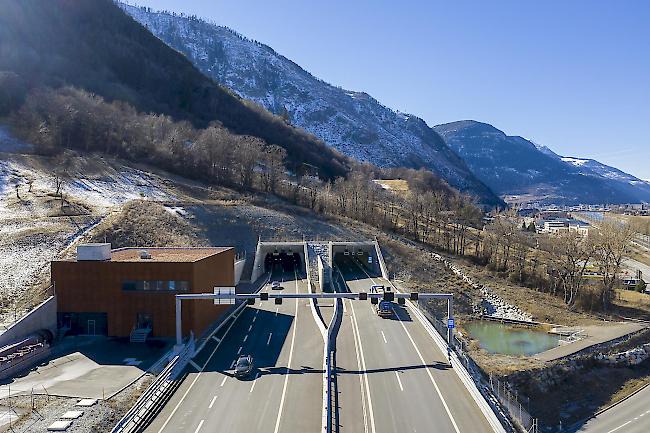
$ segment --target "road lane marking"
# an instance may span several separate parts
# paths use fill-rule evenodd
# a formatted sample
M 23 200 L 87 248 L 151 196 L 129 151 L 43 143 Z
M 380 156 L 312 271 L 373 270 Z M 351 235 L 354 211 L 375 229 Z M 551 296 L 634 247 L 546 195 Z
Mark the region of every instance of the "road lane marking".
M 369 384 L 364 354 L 354 308 L 352 301 L 350 301 L 350 306 L 352 313 L 352 319 L 353 335 L 355 338 L 355 349 L 357 349 L 357 360 L 361 362 L 361 368 L 363 372 L 362 376 L 365 382 L 365 394 L 367 398 L 370 423 L 372 433 L 376 432 L 374 420 L 374 415 L 372 407 L 372 402 L 370 394 Z M 366 432 L 367 430 L 367 423 L 365 411 L 364 412 L 364 426 Z M 363 386 L 362 388 L 362 394 L 363 392 Z M 365 402 L 365 399 L 361 400 Z M 357 344 L 357 339 L 358 341 L 358 347 Z
M 204 422 L 204 420 L 201 420 L 199 424 L 194 433 L 198 433 L 202 426 L 203 426 Z
M 258 309 L 256 309 L 255 312 L 255 318 L 257 316 L 260 310 Z
M 268 346 L 270 343 L 272 337 L 272 333 L 269 333 L 269 337 L 268 337 L 266 345 Z
M 259 376 L 259 374 L 258 372 L 253 380 L 253 382 L 249 392 L 252 393 L 255 386 L 257 380 Z
M 257 315 L 254 315 L 252 322 L 254 323 L 256 320 Z
M 243 342 L 246 342 L 248 338 L 248 334 L 246 335 L 245 336 L 243 340 Z
M 606 433 L 611 433 L 615 432 L 631 423 L 633 421 L 628 421 L 620 426 L 609 431 Z
M 213 406 L 217 398 L 216 394 L 212 399 L 210 403 L 208 408 L 211 409 L 212 409 Z
M 399 386 L 401 391 L 404 391 L 403 386 L 401 380 L 397 371 L 393 372 L 395 373 Z
M 224 376 L 224 377 L 220 385 L 220 387 L 223 387 L 225 383 L 227 380 L 228 376 Z
M 383 331 L 381 331 L 381 334 L 385 343 L 387 344 L 387 340 Z
M 189 362 L 197 371 L 201 371 L 201 367 L 198 365 L 192 360 L 189 361 Z
M 241 354 L 243 347 L 244 346 L 240 346 L 238 350 L 237 355 Z
M 220 339 L 215 336 L 213 336 L 212 339 L 218 343 L 221 341 Z
M 426 371 L 438 395 L 453 426 L 456 433 L 461 433 L 453 416 L 431 372 L 429 368 L 425 366 L 425 371 Z M 415 343 L 411 335 L 402 321 L 398 320 L 409 339 L 412 345 L 416 351 L 423 365 L 426 366 L 426 362 L 419 349 Z M 395 313 L 394 309 L 392 313 Z
M 275 426 L 274 433 L 278 433 L 279 431 L 280 423 L 288 384 L 289 374 L 292 359 L 293 355 L 296 332 L 297 327 L 298 305 L 298 301 L 296 298 L 295 312 L 293 324 L 293 329 L 288 362 L 287 365 L 287 370 L 283 387 L 278 415 Z M 296 277 L 295 284 L 295 292 L 298 293 L 299 292 L 297 279 Z
M 209 363 L 217 351 L 221 343 L 221 340 L 215 347 L 201 369 L 198 373 L 194 378 L 190 385 L 174 408 L 161 427 L 157 433 L 162 433 L 171 420 L 201 375 L 205 368 Z M 228 327 L 224 333 L 224 339 L 241 315 L 241 311 Z M 224 377 L 224 381 L 221 386 L 226 382 Z
M 279 307 L 276 307 L 275 316 L 279 315 L 278 314 Z
M 249 333 L 252 329 L 252 324 L 251 324 L 248 329 L 248 331 Z

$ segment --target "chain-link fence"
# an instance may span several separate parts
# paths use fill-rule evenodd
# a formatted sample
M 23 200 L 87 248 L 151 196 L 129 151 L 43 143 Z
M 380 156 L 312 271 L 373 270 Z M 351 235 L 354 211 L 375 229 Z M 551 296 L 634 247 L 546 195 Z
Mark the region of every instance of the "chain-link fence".
M 507 412 L 513 424 L 519 431 L 527 433 L 538 433 L 538 420 L 532 417 L 529 413 L 529 400 L 524 396 L 519 395 L 506 384 L 487 374 L 477 365 L 469 355 L 466 349 L 467 343 L 454 332 L 453 347 L 458 357 L 475 381 L 478 381 L 479 388 L 490 393 L 500 404 Z M 446 340 L 448 331 L 447 324 L 434 316 L 428 309 L 424 303 L 418 303 L 418 307 L 440 335 Z

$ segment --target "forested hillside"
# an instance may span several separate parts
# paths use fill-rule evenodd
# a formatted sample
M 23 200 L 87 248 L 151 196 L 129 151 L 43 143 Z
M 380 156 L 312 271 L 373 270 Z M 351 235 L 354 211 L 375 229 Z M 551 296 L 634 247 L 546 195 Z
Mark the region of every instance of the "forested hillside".
M 272 145 L 278 145 L 286 149 L 288 166 L 296 171 L 305 163 L 317 167 L 320 175 L 327 178 L 346 175 L 350 162 L 310 134 L 289 125 L 282 119 L 230 92 L 202 74 L 182 55 L 167 46 L 127 15 L 110 0 L 3 0 L 0 21 L 0 88 L 5 95 L 0 105 L 0 111 L 6 112 L 20 103 L 22 97 L 29 89 L 40 86 L 72 86 L 100 95 L 108 101 L 124 101 L 141 111 L 168 115 L 177 120 L 187 120 L 197 127 L 204 127 L 214 121 L 236 134 L 255 136 Z

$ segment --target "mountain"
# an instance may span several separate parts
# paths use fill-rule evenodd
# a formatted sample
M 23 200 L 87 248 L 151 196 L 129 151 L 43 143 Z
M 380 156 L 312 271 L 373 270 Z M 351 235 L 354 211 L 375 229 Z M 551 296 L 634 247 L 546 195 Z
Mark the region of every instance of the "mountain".
M 435 126 L 434 129 L 445 139 L 446 143 L 463 158 L 478 177 L 500 195 L 507 196 L 509 201 L 539 201 L 543 203 L 569 204 L 650 202 L 650 183 L 594 160 L 560 156 L 547 147 L 534 143 L 518 136 L 510 136 L 488 124 L 467 120 Z
M 188 57 L 197 68 L 216 81 L 236 92 L 239 96 L 256 102 L 295 125 L 307 130 L 347 156 L 384 167 L 426 168 L 436 173 L 457 189 L 478 196 L 484 204 L 501 204 L 500 200 L 472 173 L 463 160 L 448 147 L 442 138 L 421 119 L 415 116 L 394 111 L 384 106 L 366 93 L 345 90 L 331 85 L 315 77 L 290 60 L 275 52 L 272 48 L 244 37 L 229 28 L 218 26 L 197 18 L 163 12 L 154 12 L 150 9 L 120 4 L 130 15 L 166 43 Z
M 170 115 L 176 119 L 190 121 L 196 126 L 204 126 L 212 122 L 218 122 L 236 134 L 256 136 L 271 144 L 283 146 L 287 151 L 290 167 L 297 168 L 306 163 L 317 167 L 321 176 L 329 178 L 346 175 L 351 161 L 312 135 L 289 125 L 281 118 L 241 98 L 204 75 L 183 55 L 172 49 L 131 18 L 111 0 L 3 0 L 0 16 L 0 77 L 14 77 L 12 81 L 27 83 L 30 87 L 47 86 L 53 87 L 72 86 L 97 94 L 110 101 L 115 100 L 125 101 L 141 111 Z

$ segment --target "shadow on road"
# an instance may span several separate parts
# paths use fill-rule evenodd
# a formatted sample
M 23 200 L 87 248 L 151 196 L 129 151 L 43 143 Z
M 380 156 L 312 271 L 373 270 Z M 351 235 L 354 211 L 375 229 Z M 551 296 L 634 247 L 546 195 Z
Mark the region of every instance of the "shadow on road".
M 341 368 L 337 368 L 337 374 L 365 374 L 363 373 L 371 374 L 378 373 L 407 371 L 423 369 L 432 368 L 438 370 L 447 370 L 451 368 L 448 364 L 439 362 L 433 364 L 390 367 L 377 369 L 361 370 L 348 370 Z

